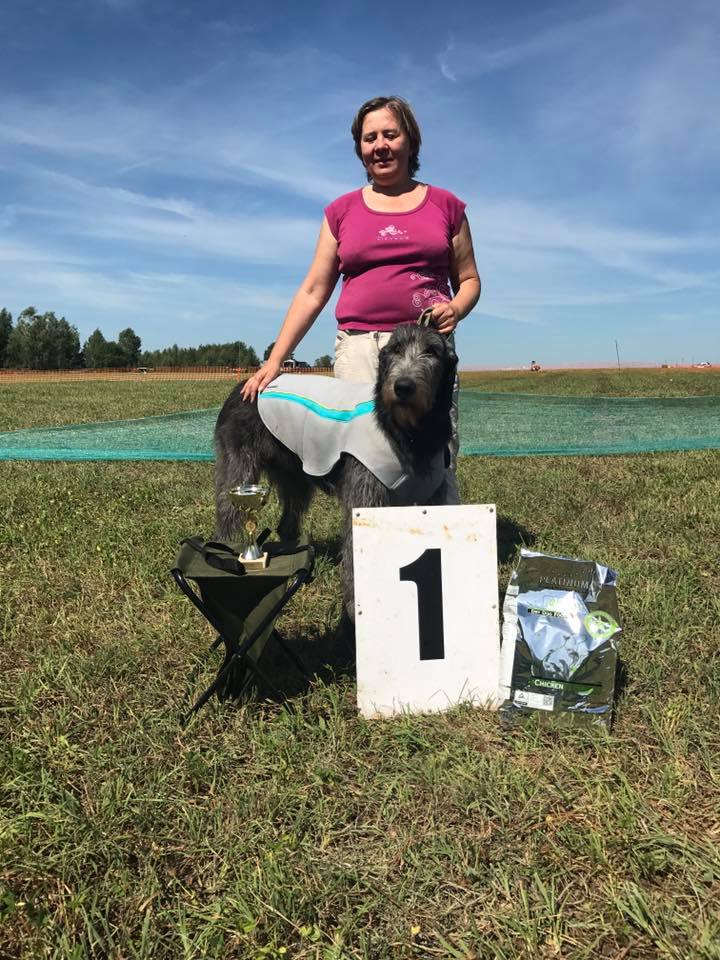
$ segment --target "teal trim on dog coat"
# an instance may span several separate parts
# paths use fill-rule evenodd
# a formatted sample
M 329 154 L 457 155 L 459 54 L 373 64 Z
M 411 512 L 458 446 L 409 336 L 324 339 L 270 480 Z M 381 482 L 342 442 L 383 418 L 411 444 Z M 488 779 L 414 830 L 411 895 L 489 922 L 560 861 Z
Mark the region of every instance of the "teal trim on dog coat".
M 394 505 L 426 503 L 440 487 L 445 478 L 445 458 L 442 452 L 436 455 L 422 474 L 412 476 L 406 473 L 387 439 L 375 421 L 374 385 L 314 375 L 282 374 L 258 395 L 258 411 L 264 424 L 273 435 L 301 459 L 304 472 L 313 477 L 322 477 L 329 474 L 344 452 L 354 456 L 391 492 L 391 500 Z

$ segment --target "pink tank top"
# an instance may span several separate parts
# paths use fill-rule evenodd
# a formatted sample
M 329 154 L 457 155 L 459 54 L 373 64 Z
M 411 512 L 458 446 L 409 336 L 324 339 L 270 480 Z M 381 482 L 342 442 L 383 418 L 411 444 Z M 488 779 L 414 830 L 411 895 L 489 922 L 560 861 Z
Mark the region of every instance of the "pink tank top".
M 452 298 L 449 271 L 453 237 L 459 232 L 466 205 L 451 193 L 429 185 L 424 199 L 418 207 L 406 212 L 380 212 L 369 209 L 360 189 L 339 197 L 324 210 L 330 229 L 337 242 L 342 287 L 336 310 L 336 318 L 341 329 L 388 331 L 400 324 L 415 321 L 421 310 Z

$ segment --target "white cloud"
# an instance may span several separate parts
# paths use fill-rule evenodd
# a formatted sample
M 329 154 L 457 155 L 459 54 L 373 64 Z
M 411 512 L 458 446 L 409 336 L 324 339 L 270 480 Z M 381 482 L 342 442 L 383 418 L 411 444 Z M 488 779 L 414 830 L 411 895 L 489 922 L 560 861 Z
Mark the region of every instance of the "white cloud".
M 269 331 L 278 326 L 294 292 L 286 285 L 266 285 L 233 281 L 199 273 L 187 274 L 143 274 L 132 271 L 120 271 L 109 266 L 52 264 L 46 257 L 37 256 L 34 260 L 16 261 L 11 272 L 0 271 L 5 304 L 17 311 L 27 305 L 28 298 L 25 291 L 32 289 L 32 302 L 65 315 L 79 327 L 83 339 L 99 324 L 107 336 L 113 336 L 113 325 L 125 325 L 125 319 L 140 333 L 148 346 L 164 345 L 179 338 L 187 344 L 217 338 L 216 331 L 226 330 L 230 339 L 233 328 L 264 316 Z M 252 342 L 255 338 L 249 331 L 245 338 Z M 43 269 L 38 271 L 37 262 L 43 262 Z
M 597 34 L 567 49 L 561 59 L 549 58 L 542 73 L 538 72 L 536 89 L 527 88 L 533 112 L 528 116 L 533 138 L 541 145 L 545 161 L 553 147 L 562 169 L 562 155 L 592 171 L 596 166 L 623 191 L 632 189 L 641 194 L 655 192 L 662 181 L 664 189 L 681 187 L 683 179 L 717 164 L 720 154 L 720 125 L 714 120 L 720 110 L 720 15 L 717 5 L 691 0 L 683 8 L 666 4 L 626 3 L 598 21 Z
M 210 256 L 253 263 L 290 264 L 300 258 L 309 261 L 319 227 L 319 219 L 295 218 L 264 214 L 222 214 L 183 198 L 150 196 L 121 188 L 97 186 L 76 178 L 50 171 L 34 170 L 37 201 L 33 204 L 17 204 L 16 214 L 25 220 L 25 230 L 29 230 L 29 220 L 41 218 L 51 225 L 53 220 L 61 224 L 64 236 L 84 239 L 92 237 L 121 241 L 137 249 L 150 248 L 178 257 Z
M 602 31 L 614 29 L 626 19 L 625 11 L 620 7 L 607 9 L 599 14 L 556 21 L 547 27 L 543 21 L 551 16 L 540 7 L 535 14 L 528 16 L 518 29 L 514 22 L 512 34 L 508 31 L 505 36 L 498 35 L 488 20 L 488 29 L 492 39 L 474 41 L 472 34 L 459 40 L 451 36 L 437 58 L 442 75 L 452 81 L 465 80 L 508 69 L 532 60 L 554 55 L 564 50 L 576 48 Z
M 98 86 L 91 89 L 69 88 L 42 103 L 7 97 L 0 126 L 0 141 L 6 148 L 47 155 L 46 165 L 64 165 L 74 172 L 87 171 L 117 178 L 146 168 L 157 175 L 175 176 L 198 182 L 282 187 L 289 195 L 327 202 L 362 182 L 360 166 L 352 164 L 350 137 L 342 136 L 342 154 L 357 175 L 355 179 L 338 177 L 336 160 L 338 117 L 347 122 L 347 104 L 334 91 L 317 97 L 301 115 L 289 106 L 286 88 L 275 94 L 280 100 L 273 103 L 273 94 L 262 88 L 253 96 L 247 91 L 239 101 L 232 85 L 236 65 L 223 62 L 187 78 L 181 86 L 140 96 L 120 86 Z M 13 166 L 21 169 L 29 162 L 21 152 Z M 296 73 L 299 65 L 292 62 L 287 69 Z M 211 96 L 202 88 L 213 83 Z
M 527 323 L 537 323 L 547 319 L 554 308 L 586 308 L 651 302 L 677 292 L 716 288 L 719 274 L 714 267 L 682 269 L 672 265 L 674 258 L 700 255 L 707 264 L 716 263 L 720 252 L 720 236 L 675 236 L 661 232 L 590 223 L 560 215 L 550 207 L 545 208 L 516 200 L 501 201 L 493 197 L 477 195 L 469 197 L 475 252 L 484 287 L 479 310 L 497 317 Z
M 691 22 L 682 36 L 676 38 L 675 43 L 649 64 L 630 96 L 626 108 L 628 120 L 626 148 L 643 167 L 658 162 L 678 164 L 685 167 L 716 162 L 720 159 L 720 126 L 716 120 L 720 111 L 720 25 L 695 24 Z
M 697 252 L 716 253 L 720 248 L 720 236 L 675 236 L 654 231 L 587 223 L 580 217 L 573 219 L 556 214 L 553 210 L 517 200 L 499 201 L 494 198 L 477 195 L 471 198 L 470 206 L 478 221 L 476 246 L 480 242 L 492 247 L 505 246 L 518 249 L 568 251 L 604 267 L 614 268 L 642 277 L 653 276 L 660 284 L 664 275 L 674 284 L 683 279 L 690 285 L 703 278 L 703 272 L 669 271 L 662 258 L 668 255 Z

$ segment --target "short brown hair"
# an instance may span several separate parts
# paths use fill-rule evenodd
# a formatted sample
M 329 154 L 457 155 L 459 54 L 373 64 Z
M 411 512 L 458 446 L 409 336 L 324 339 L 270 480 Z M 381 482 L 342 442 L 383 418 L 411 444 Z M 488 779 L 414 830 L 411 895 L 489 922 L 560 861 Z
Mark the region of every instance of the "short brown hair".
M 362 128 L 365 117 L 371 112 L 381 109 L 386 108 L 392 111 L 410 142 L 410 153 L 408 165 L 409 176 L 414 177 L 420 167 L 419 154 L 421 143 L 421 136 L 418 124 L 409 103 L 401 97 L 394 95 L 386 97 L 376 97 L 364 103 L 359 109 L 352 123 L 351 130 L 357 156 L 362 160 L 361 144 Z M 368 172 L 368 180 L 372 179 Z

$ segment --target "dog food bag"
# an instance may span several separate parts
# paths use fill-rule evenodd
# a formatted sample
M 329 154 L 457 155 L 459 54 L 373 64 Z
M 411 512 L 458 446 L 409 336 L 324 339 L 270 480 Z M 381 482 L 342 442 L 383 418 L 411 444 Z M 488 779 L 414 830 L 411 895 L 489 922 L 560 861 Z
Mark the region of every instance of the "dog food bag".
M 499 710 L 507 718 L 539 711 L 563 715 L 563 720 L 609 725 L 613 705 L 619 636 L 621 629 L 615 589 L 617 575 L 613 570 L 594 562 L 543 554 L 522 549 L 519 562 L 511 577 L 503 607 L 501 696 L 507 697 Z

